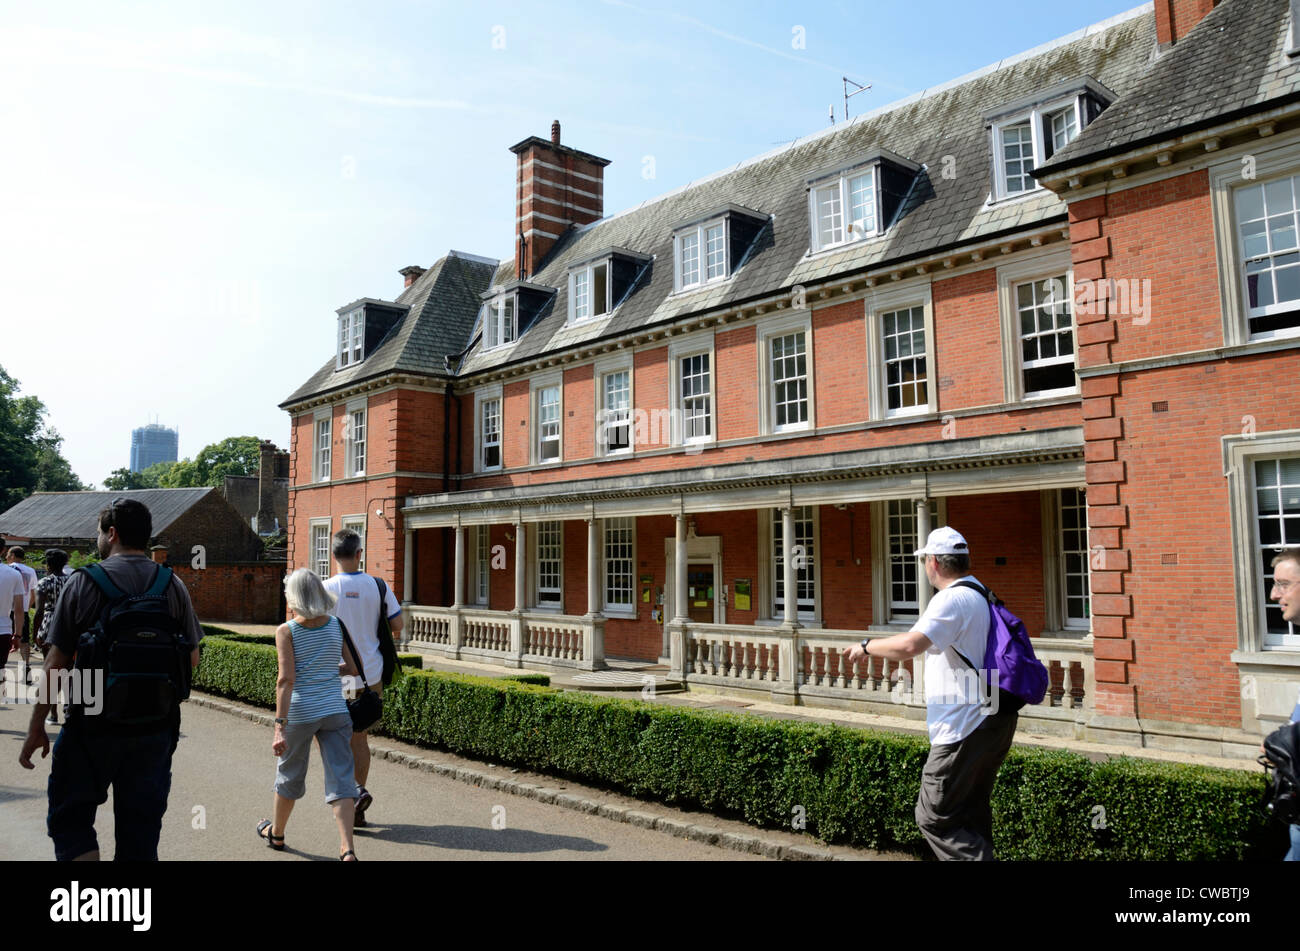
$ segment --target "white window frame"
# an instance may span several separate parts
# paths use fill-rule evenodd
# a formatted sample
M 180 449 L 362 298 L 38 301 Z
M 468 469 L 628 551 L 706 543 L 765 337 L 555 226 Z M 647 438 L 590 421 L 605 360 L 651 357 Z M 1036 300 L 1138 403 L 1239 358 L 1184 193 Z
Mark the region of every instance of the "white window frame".
M 322 580 L 329 578 L 332 573 L 330 569 L 332 520 L 328 518 L 313 518 L 309 520 L 310 558 L 310 566 Z M 323 560 L 320 555 L 321 547 L 317 544 L 320 531 L 323 531 L 324 544 L 323 551 Z
M 1239 651 L 1249 654 L 1279 654 L 1300 652 L 1300 635 L 1268 635 L 1265 618 L 1269 592 L 1265 588 L 1266 578 L 1258 530 L 1257 489 L 1255 478 L 1255 462 L 1300 456 L 1300 429 L 1222 437 L 1224 470 L 1228 477 L 1230 515 L 1234 560 L 1235 590 L 1255 592 L 1255 597 L 1236 597 Z
M 717 444 L 718 402 L 718 383 L 714 332 L 710 331 L 671 341 L 668 348 L 672 429 L 672 444 L 676 446 L 692 446 Z M 685 359 L 702 355 L 707 357 L 709 366 L 709 393 L 708 436 L 686 437 L 686 415 L 682 392 L 682 364 Z
M 494 296 L 483 305 L 482 328 L 482 350 L 487 351 L 503 348 L 516 342 L 518 338 L 518 296 L 515 291 Z M 504 318 L 496 317 L 508 301 L 510 305 L 509 337 L 507 340 L 505 330 L 506 324 Z
M 474 472 L 496 472 L 504 469 L 504 437 L 505 427 L 503 389 L 499 383 L 474 391 Z M 498 449 L 498 464 L 490 467 L 484 465 L 484 405 L 493 401 L 497 401 L 499 414 Z
M 868 408 L 871 420 L 900 419 L 916 415 L 938 413 L 938 394 L 932 292 L 931 283 L 927 281 L 875 292 L 865 300 L 868 384 L 869 390 Z M 927 402 L 922 405 L 891 410 L 888 406 L 888 376 L 885 358 L 884 333 L 884 315 L 915 307 L 922 307 L 925 338 L 926 382 Z
M 1091 630 L 1091 606 L 1095 596 L 1092 587 L 1091 571 L 1094 552 L 1090 544 L 1085 556 L 1085 564 L 1088 570 L 1087 593 L 1090 615 L 1086 620 L 1068 617 L 1068 602 L 1067 567 L 1064 556 L 1062 515 L 1065 489 L 1048 489 L 1040 491 L 1040 505 L 1042 533 L 1044 596 L 1044 634 L 1075 637 L 1088 635 Z M 1085 525 L 1087 524 L 1086 505 L 1086 486 L 1071 487 L 1085 493 Z
M 562 464 L 564 457 L 564 398 L 563 371 L 535 376 L 530 381 L 530 415 L 531 419 L 530 438 L 532 465 L 555 465 Z M 546 440 L 542 427 L 541 409 L 543 391 L 554 388 L 558 394 L 556 423 L 558 430 L 553 440 Z M 544 441 L 555 442 L 558 454 L 552 459 L 544 459 L 542 451 Z
M 471 525 L 470 543 L 473 547 L 473 557 L 470 563 L 472 567 L 472 580 L 473 603 L 477 605 L 487 605 L 490 601 L 490 561 L 491 557 L 490 524 Z
M 336 355 L 336 369 L 342 369 L 356 365 L 364 360 L 365 324 L 365 307 L 358 307 L 339 316 L 339 337 Z
M 560 519 L 546 522 L 529 523 L 528 527 L 527 542 L 529 550 L 530 568 L 528 575 L 529 590 L 528 597 L 531 610 L 546 612 L 563 613 L 564 601 L 565 566 L 564 547 L 565 522 Z M 558 541 L 559 588 L 553 589 L 556 596 L 555 600 L 543 604 L 541 595 L 543 590 L 541 584 L 542 558 L 541 532 L 543 524 L 557 526 Z
M 808 189 L 810 232 L 810 254 L 833 248 L 840 247 L 880 235 L 883 230 L 881 202 L 882 192 L 880 185 L 881 166 L 877 161 L 847 169 L 833 176 L 810 183 Z M 867 174 L 871 174 L 872 216 L 869 227 L 858 227 L 858 223 L 848 220 L 852 206 L 850 182 Z M 820 194 L 834 190 L 839 202 L 840 236 L 838 240 L 821 241 Z
M 599 360 L 594 364 L 593 371 L 595 390 L 595 422 L 594 431 L 595 453 L 597 458 L 615 458 L 633 455 L 636 450 L 636 426 L 635 378 L 632 355 L 628 354 Z M 605 436 L 605 428 L 602 424 L 606 414 L 605 400 L 606 394 L 605 379 L 609 374 L 626 372 L 628 376 L 628 447 L 608 450 Z
M 780 508 L 771 509 L 765 507 L 757 509 L 759 566 L 755 605 L 759 616 L 759 623 L 770 626 L 784 623 L 784 611 L 776 608 L 776 563 L 774 524 L 773 519 L 782 517 Z M 823 550 L 820 529 L 820 505 L 795 506 L 795 508 L 811 508 L 813 528 L 813 556 L 814 606 L 812 611 L 799 610 L 796 615 L 800 623 L 813 627 L 820 627 L 822 623 Z
M 1054 252 L 1036 255 L 997 268 L 999 310 L 1001 319 L 1004 372 L 1004 398 L 1007 403 L 1032 402 L 1079 394 L 1080 390 L 1078 379 L 1078 325 L 1074 318 L 1074 290 L 1072 270 L 1068 253 Z M 1017 287 L 1030 282 L 1038 283 L 1065 276 L 1065 305 L 1070 308 L 1074 372 L 1074 386 L 1044 391 L 1037 391 L 1031 396 L 1027 396 L 1024 389 L 1024 370 L 1021 357 L 1021 339 L 1017 292 Z
M 357 532 L 361 540 L 360 555 L 358 570 L 365 571 L 366 551 L 366 516 L 364 512 L 359 514 L 346 515 L 341 518 L 340 529 L 351 529 Z
M 724 216 L 693 225 L 674 232 L 673 239 L 674 258 L 673 263 L 674 293 L 681 293 L 723 282 L 731 277 L 730 263 L 731 249 L 730 229 L 728 225 L 728 217 Z M 683 274 L 682 238 L 694 235 L 698 241 L 697 279 L 689 283 L 685 282 Z M 722 273 L 713 277 L 708 277 L 709 258 L 708 232 L 719 225 L 722 230 Z
M 1225 346 L 1235 346 L 1300 336 L 1300 326 L 1250 334 L 1250 311 L 1243 271 L 1245 263 L 1236 212 L 1236 194 L 1239 188 L 1258 186 L 1281 178 L 1300 174 L 1300 138 L 1292 136 L 1290 141 L 1267 150 L 1250 149 L 1248 153 L 1235 154 L 1209 169 L 1212 208 L 1218 260 L 1221 311 Z M 1243 178 L 1243 157 L 1247 154 L 1253 159 L 1254 178 Z M 1295 310 L 1300 311 L 1300 302 L 1296 302 Z
M 607 518 L 601 519 L 601 592 L 602 614 L 608 617 L 635 618 L 637 611 L 636 593 L 637 589 L 637 521 L 635 515 L 625 517 Z M 624 527 L 630 528 L 631 552 L 628 558 L 628 604 L 611 603 L 609 599 L 610 559 L 609 554 L 610 532 Z
M 570 325 L 586 323 L 611 316 L 616 302 L 613 296 L 613 257 L 605 257 L 587 263 L 571 271 L 568 276 L 568 321 Z M 595 295 L 595 270 L 602 267 L 606 270 L 604 311 L 598 314 L 594 312 L 596 302 Z M 580 281 L 585 281 L 586 314 L 580 316 L 577 311 L 578 299 L 577 288 Z
M 312 482 L 329 482 L 332 476 L 333 450 L 333 407 L 325 407 L 314 412 L 312 426 Z M 326 432 L 321 434 L 321 422 L 326 423 Z M 322 448 L 322 434 L 325 444 Z
M 760 428 L 760 435 L 771 435 L 790 432 L 810 432 L 816 430 L 815 366 L 811 314 L 794 314 L 759 324 L 757 336 L 758 364 Z M 805 364 L 806 368 L 808 413 L 804 422 L 776 427 L 775 388 L 771 366 L 771 341 L 775 338 L 784 336 L 803 331 L 805 340 Z
M 364 397 L 348 402 L 345 407 L 344 426 L 345 477 L 365 476 L 367 463 L 368 400 Z M 358 425 L 356 417 L 359 412 L 361 419 L 359 426 L 361 436 L 357 439 Z
M 889 545 L 889 501 L 904 502 L 911 506 L 914 521 L 917 497 L 903 499 L 881 500 L 870 503 L 872 592 L 873 624 L 891 625 L 910 630 L 921 612 L 896 611 L 892 603 L 892 568 L 893 560 Z M 931 498 L 931 530 L 947 525 L 947 499 L 943 497 Z M 925 575 L 921 560 L 911 556 L 917 567 L 917 584 L 921 584 Z M 921 547 L 919 543 L 907 550 L 909 554 Z
M 1082 93 L 1072 95 L 1041 104 L 998 119 L 991 127 L 994 165 L 994 200 L 1012 198 L 1035 193 L 1042 188 L 1041 184 L 1030 176 L 1031 184 L 1028 188 L 1012 191 L 1007 188 L 1004 148 L 1004 133 L 1010 128 L 1028 123 L 1030 128 L 1032 148 L 1032 165 L 1030 172 L 1046 163 L 1050 156 L 1047 149 L 1045 121 L 1054 115 L 1068 109 L 1074 110 L 1075 134 L 1067 143 L 1077 137 L 1084 127 L 1084 116 L 1081 109 Z

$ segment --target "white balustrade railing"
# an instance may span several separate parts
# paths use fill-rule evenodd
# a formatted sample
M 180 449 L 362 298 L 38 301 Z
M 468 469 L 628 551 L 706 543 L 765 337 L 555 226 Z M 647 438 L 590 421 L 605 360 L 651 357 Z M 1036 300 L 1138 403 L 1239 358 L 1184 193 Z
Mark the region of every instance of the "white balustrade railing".
M 498 612 L 481 609 L 405 605 L 407 637 L 412 646 L 458 659 L 463 656 L 490 660 L 512 666 L 522 666 L 524 658 L 552 665 L 599 669 L 605 667 L 603 647 L 604 619 L 543 613 Z
M 586 628 L 591 623 L 587 618 L 553 615 L 524 615 L 524 655 L 551 660 L 578 662 L 584 658 L 583 650 Z
M 898 630 L 871 629 L 864 631 L 772 628 L 694 623 L 670 626 L 670 648 L 673 676 L 689 682 L 724 685 L 818 698 L 869 700 L 924 707 L 925 653 L 902 662 L 874 656 L 851 663 L 843 652 L 863 640 L 893 636 Z M 1051 684 L 1046 699 L 1034 709 L 1054 707 L 1077 710 L 1092 706 L 1093 660 L 1091 639 L 1033 638 L 1036 656 L 1048 667 Z

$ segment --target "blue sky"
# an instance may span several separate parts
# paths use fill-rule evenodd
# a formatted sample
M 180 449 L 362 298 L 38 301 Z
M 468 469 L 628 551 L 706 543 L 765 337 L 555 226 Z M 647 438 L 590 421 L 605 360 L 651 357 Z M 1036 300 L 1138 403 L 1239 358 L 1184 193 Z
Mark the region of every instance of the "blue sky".
M 108 2 L 14 3 L 0 2 L 0 276 L 7 324 L 0 364 L 46 404 L 77 475 L 95 484 L 128 461 L 130 429 L 154 419 L 179 428 L 182 457 L 228 435 L 256 435 L 287 447 L 289 422 L 277 404 L 332 356 L 337 308 L 362 296 L 391 299 L 401 291 L 400 267 L 431 264 L 452 248 L 497 258 L 512 255 L 515 159 L 507 147 L 530 135 L 548 136 L 552 118 L 561 119 L 564 143 L 612 159 L 605 173 L 605 211 L 611 214 L 825 127 L 829 103 L 842 115 L 841 75 L 873 86 L 850 102 L 850 116 L 869 111 L 1132 8 L 1127 0 L 1083 0 L 1062 6 L 1013 3 L 690 3 L 653 0 L 527 3 Z

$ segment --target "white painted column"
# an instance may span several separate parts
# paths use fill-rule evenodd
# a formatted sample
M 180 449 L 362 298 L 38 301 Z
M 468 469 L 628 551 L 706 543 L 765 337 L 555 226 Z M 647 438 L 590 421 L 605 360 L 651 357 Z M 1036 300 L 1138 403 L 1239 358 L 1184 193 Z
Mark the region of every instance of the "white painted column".
M 929 499 L 921 499 L 916 502 L 918 549 L 925 547 L 931 529 L 930 508 Z M 913 702 L 925 696 L 925 653 L 913 657 Z M 918 615 L 925 611 L 931 598 L 932 588 L 924 568 L 924 560 L 918 564 Z
M 402 591 L 402 605 L 413 603 L 415 590 L 414 567 L 415 537 L 415 530 L 407 528 L 405 534 L 404 569 Z
M 797 572 L 792 552 L 795 546 L 795 522 L 793 508 L 787 507 L 782 509 L 782 536 L 784 607 L 784 623 L 796 627 L 798 619 Z
M 515 522 L 515 558 L 516 564 L 515 587 L 515 612 L 524 612 L 526 605 L 526 543 L 524 522 Z
M 464 606 L 464 588 L 466 560 L 465 526 L 457 525 L 455 529 L 453 596 L 453 607 L 458 609 Z
M 916 502 L 917 539 L 916 549 L 924 548 L 931 530 L 929 499 L 921 499 Z M 929 603 L 932 593 L 932 589 L 925 571 L 923 562 L 918 563 L 918 613 L 923 613 Z
M 591 517 L 587 522 L 587 616 L 594 616 L 601 612 L 600 584 L 601 580 L 600 562 L 600 520 Z
M 674 584 L 675 606 L 676 614 L 674 620 L 685 623 L 689 620 L 687 585 L 687 515 L 679 514 L 674 517 L 676 530 L 674 558 L 675 580 Z

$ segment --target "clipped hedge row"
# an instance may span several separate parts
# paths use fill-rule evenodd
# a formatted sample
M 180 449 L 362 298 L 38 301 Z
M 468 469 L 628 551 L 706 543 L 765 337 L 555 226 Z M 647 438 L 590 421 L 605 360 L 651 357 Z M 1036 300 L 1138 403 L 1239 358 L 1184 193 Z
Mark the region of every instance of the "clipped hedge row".
M 385 695 L 383 732 L 402 740 L 568 778 L 667 803 L 701 808 L 765 827 L 802 828 L 825 841 L 870 848 L 922 852 L 926 846 L 912 816 L 929 743 L 919 737 L 668 706 L 568 692 L 506 680 L 421 671 L 396 679 Z M 994 790 L 995 846 L 1000 859 L 1047 860 L 1107 859 L 1170 860 L 1277 859 L 1286 849 L 1285 828 L 1269 821 L 1260 808 L 1264 777 L 1255 773 L 1121 758 L 1098 764 L 1069 752 L 1012 748 Z M 273 703 L 276 658 L 268 647 L 216 638 L 207 639 L 196 685 L 265 706 Z

